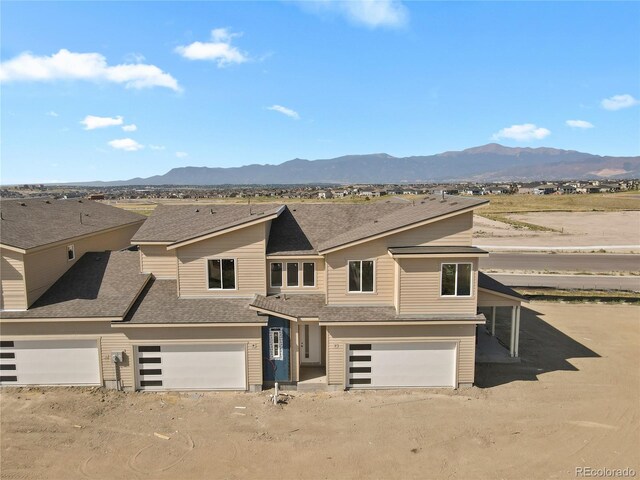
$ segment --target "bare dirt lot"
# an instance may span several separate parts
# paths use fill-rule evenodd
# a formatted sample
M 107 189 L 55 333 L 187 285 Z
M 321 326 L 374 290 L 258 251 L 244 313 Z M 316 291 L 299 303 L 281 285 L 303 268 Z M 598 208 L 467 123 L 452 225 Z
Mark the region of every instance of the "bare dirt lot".
M 459 390 L 294 393 L 286 405 L 271 406 L 268 393 L 123 393 L 94 389 L 4 389 L 1 394 L 1 477 L 7 479 L 140 479 L 255 478 L 276 477 L 285 479 L 360 478 L 575 478 L 575 467 L 610 468 L 633 468 L 640 476 L 640 373 L 638 356 L 640 341 L 640 306 L 570 305 L 539 302 L 523 309 L 520 364 L 477 366 L 477 387 Z
M 506 218 L 519 222 L 523 222 L 548 228 L 555 231 L 535 231 L 525 228 L 518 228 L 511 224 L 486 218 L 476 215 L 474 219 L 474 244 L 481 246 L 496 246 L 539 247 L 543 249 L 549 247 L 565 247 L 568 251 L 575 247 L 595 246 L 599 251 L 601 247 L 619 252 L 633 252 L 639 250 L 640 240 L 640 211 L 623 211 L 621 212 L 538 212 L 514 214 L 505 214 Z M 606 248 L 613 246 L 617 248 Z

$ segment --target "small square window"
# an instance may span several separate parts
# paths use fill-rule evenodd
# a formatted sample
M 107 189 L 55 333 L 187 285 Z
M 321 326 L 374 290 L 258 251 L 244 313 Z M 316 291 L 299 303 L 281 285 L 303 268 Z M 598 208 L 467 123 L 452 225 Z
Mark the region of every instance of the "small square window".
M 444 263 L 441 268 L 441 296 L 471 296 L 472 294 L 471 288 L 472 276 L 472 264 L 468 263 Z
M 76 260 L 75 259 L 75 252 L 74 245 L 68 245 L 67 248 L 67 255 L 68 261 Z
M 235 279 L 236 281 L 235 260 L 233 259 L 209 259 L 207 263 L 208 273 L 208 289 L 236 289 Z
M 348 268 L 349 275 L 348 284 L 348 292 L 374 292 L 374 280 L 375 276 L 374 261 L 370 260 L 365 260 L 363 261 L 349 261 Z

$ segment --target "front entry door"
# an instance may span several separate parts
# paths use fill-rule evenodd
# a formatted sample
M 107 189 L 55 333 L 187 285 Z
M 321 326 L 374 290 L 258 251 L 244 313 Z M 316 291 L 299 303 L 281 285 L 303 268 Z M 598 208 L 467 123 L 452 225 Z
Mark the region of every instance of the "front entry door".
M 318 323 L 310 323 L 302 322 L 299 324 L 300 364 L 321 364 L 321 328 Z

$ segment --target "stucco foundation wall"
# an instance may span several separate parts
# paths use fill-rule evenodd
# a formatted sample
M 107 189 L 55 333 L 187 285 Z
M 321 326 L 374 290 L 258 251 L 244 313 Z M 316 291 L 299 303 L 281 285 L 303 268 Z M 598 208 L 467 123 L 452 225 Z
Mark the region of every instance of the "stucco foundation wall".
M 430 340 L 459 341 L 457 366 L 458 384 L 467 383 L 473 383 L 475 368 L 475 325 L 420 325 L 376 326 L 327 326 L 327 359 L 328 385 L 346 386 L 346 353 L 349 343 L 372 343 L 378 341 L 411 341 Z

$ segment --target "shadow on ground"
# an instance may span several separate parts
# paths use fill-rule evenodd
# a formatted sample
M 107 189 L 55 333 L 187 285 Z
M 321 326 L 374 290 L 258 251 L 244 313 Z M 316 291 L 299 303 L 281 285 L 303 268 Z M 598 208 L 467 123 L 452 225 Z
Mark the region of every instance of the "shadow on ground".
M 489 388 L 516 381 L 537 381 L 540 374 L 556 371 L 578 371 L 568 360 L 574 358 L 600 358 L 600 355 L 549 324 L 543 320 L 543 314 L 532 309 L 523 307 L 521 312 L 520 351 L 521 362 L 514 364 L 476 364 L 476 386 L 483 388 Z

